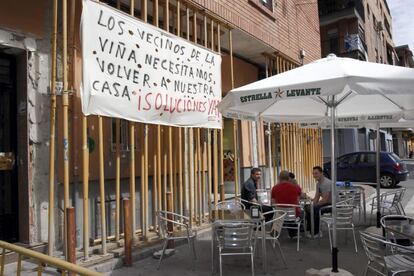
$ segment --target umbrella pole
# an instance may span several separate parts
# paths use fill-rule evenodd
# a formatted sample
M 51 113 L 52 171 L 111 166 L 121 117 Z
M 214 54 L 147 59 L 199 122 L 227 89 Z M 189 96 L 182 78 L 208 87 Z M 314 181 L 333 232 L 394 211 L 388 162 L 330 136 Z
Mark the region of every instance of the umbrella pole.
M 335 144 L 335 113 L 336 111 L 335 96 L 332 96 L 331 111 L 331 163 L 332 189 L 331 193 L 332 199 L 332 215 L 333 221 L 332 244 L 332 272 L 338 272 L 338 256 L 337 241 L 336 212 L 336 167 Z
M 377 228 L 381 227 L 380 226 L 381 213 L 380 210 L 380 144 L 381 146 L 380 139 L 380 125 L 381 124 L 377 123 L 376 136 L 376 176 L 377 184 L 376 188 L 377 196 Z

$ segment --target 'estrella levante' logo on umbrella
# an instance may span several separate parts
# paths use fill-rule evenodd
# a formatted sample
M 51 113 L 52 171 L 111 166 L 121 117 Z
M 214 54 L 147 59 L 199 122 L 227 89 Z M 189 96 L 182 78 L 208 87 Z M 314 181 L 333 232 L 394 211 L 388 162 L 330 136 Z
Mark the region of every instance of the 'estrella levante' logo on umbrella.
M 321 94 L 321 88 L 307 88 L 305 89 L 296 89 L 286 90 L 287 94 L 286 96 L 289 97 L 308 96 L 312 96 L 319 95 Z
M 243 103 L 245 103 L 255 101 L 263 100 L 272 99 L 272 93 L 270 92 L 266 92 L 264 93 L 259 93 L 251 95 L 243 96 L 240 97 L 240 101 Z

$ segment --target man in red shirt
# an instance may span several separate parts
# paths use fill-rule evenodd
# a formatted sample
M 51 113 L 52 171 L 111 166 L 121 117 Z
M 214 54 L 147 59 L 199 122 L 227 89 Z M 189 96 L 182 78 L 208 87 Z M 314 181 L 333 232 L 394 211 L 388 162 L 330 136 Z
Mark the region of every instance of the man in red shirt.
M 277 204 L 290 204 L 299 205 L 299 201 L 301 194 L 301 189 L 299 185 L 295 184 L 290 181 L 290 176 L 288 171 L 281 171 L 279 175 L 279 183 L 272 188 L 272 194 L 271 192 L 272 199 L 272 203 Z M 296 235 L 296 230 L 292 229 L 288 229 L 289 235 L 292 237 Z M 300 208 L 296 208 L 296 216 L 299 217 L 300 215 Z

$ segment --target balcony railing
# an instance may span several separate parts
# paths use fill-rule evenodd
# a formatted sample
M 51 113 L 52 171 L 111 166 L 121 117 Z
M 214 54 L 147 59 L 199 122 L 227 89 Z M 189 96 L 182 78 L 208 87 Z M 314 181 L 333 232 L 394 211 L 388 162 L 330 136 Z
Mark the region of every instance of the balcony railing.
M 319 16 L 322 17 L 331 15 L 336 13 L 340 13 L 344 12 L 348 10 L 356 10 L 362 19 L 363 20 L 365 20 L 365 14 L 363 2 L 362 0 L 319 0 Z

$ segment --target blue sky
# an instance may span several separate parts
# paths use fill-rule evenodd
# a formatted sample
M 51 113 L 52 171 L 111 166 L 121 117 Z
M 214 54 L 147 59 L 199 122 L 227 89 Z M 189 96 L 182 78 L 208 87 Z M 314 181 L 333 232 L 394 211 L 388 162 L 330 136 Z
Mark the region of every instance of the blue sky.
M 411 50 L 414 50 L 414 0 L 388 0 L 387 2 L 391 12 L 392 20 L 393 36 L 393 40 L 396 46 L 407 44 L 409 45 Z

